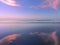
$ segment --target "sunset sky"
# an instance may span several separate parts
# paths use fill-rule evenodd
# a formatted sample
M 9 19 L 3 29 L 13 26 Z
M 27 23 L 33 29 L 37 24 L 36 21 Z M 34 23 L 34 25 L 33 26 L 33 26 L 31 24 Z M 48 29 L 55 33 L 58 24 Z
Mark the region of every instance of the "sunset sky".
M 29 19 L 34 20 L 32 19 L 37 20 L 35 19 L 43 20 L 47 19 L 56 20 L 60 20 L 60 0 L 0 0 L 0 20 L 31 20 Z

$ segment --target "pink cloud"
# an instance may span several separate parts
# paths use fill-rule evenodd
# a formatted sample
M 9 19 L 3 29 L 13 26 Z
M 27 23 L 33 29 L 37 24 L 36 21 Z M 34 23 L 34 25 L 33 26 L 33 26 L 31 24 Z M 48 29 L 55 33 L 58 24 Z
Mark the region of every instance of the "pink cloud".
M 11 6 L 22 6 L 18 4 L 16 4 L 18 3 L 14 0 L 0 0 L 0 2 L 4 3 Z
M 54 9 L 57 9 L 59 2 L 59 0 L 46 0 L 40 5 L 38 6 L 41 8 L 43 8 L 50 7 Z
M 30 6 L 29 8 L 34 8 L 34 6 Z
M 59 0 L 45 0 L 40 4 L 39 4 L 36 6 L 30 6 L 30 8 L 48 8 L 49 7 L 54 9 L 57 10 L 59 2 Z

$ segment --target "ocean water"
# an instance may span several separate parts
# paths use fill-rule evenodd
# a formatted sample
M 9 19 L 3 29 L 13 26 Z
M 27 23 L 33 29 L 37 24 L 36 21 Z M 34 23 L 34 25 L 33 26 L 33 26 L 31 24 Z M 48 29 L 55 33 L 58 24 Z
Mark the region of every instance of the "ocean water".
M 59 45 L 59 42 L 60 42 L 60 24 L 59 23 L 0 23 L 0 38 L 1 40 L 0 40 L 0 43 L 2 41 L 2 44 L 1 45 Z M 10 35 L 13 35 L 13 34 L 20 34 L 23 35 L 20 40 L 20 38 L 18 38 L 12 41 L 12 40 L 8 40 L 8 43 L 6 43 L 7 39 L 5 39 L 6 37 Z M 48 39 L 48 41 L 46 41 L 44 43 L 42 41 L 44 39 L 44 40 L 47 40 Z M 43 35 L 40 38 L 37 35 Z M 50 39 L 52 38 L 53 41 L 49 42 Z M 6 40 L 5 42 L 3 42 L 4 39 Z M 7 38 L 10 39 L 11 37 Z M 45 38 L 42 38 L 42 37 L 45 37 Z M 46 37 L 48 38 L 46 39 Z M 12 42 L 12 43 L 9 43 Z M 49 36 L 51 36 L 49 37 Z M 30 37 L 32 37 L 30 38 Z M 52 37 L 50 38 L 50 37 Z M 24 41 L 26 41 L 24 42 Z M 53 42 L 51 43 L 51 42 Z M 31 36 L 30 35 L 31 35 Z M 33 36 L 32 35 L 33 35 Z M 52 35 L 53 35 L 53 36 Z M 13 37 L 12 38 L 13 38 Z M 38 38 L 37 37 L 38 37 Z M 42 39 L 42 40 L 41 40 Z M 10 41 L 10 42 L 9 42 Z M 41 44 L 42 43 L 42 44 Z

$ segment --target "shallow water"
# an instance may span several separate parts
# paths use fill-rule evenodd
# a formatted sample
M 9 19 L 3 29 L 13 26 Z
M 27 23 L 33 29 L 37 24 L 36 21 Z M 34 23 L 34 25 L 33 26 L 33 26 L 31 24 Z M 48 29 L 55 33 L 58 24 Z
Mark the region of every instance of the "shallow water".
M 26 42 L 25 38 L 27 38 L 27 36 L 30 37 L 30 36 L 28 36 L 29 33 L 30 35 L 36 34 L 39 35 L 40 32 L 44 32 L 42 33 L 44 35 L 46 34 L 46 35 L 49 34 L 49 35 L 53 35 L 52 37 L 54 38 L 53 36 L 55 36 L 55 39 L 54 39 L 56 42 L 55 43 L 56 43 L 56 45 L 57 45 L 57 43 L 59 41 L 60 42 L 60 24 L 59 23 L 0 23 L 0 39 L 2 39 L 8 35 L 11 35 L 11 34 L 23 34 L 23 37 Z M 28 45 L 27 42 L 26 43 L 24 42 L 24 44 L 23 43 L 21 45 L 24 45 L 24 44 Z M 28 41 L 29 43 L 32 43 L 34 41 L 30 42 Z M 19 45 L 20 43 L 19 44 L 17 43 L 16 44 Z M 37 41 L 40 40 L 38 39 Z M 53 34 L 51 34 L 52 32 Z M 57 36 L 55 36 L 57 34 Z M 58 37 L 58 39 L 56 37 Z M 16 42 L 18 42 L 17 40 Z M 56 34 L 55 34 L 56 31 Z M 21 39 L 23 40 L 22 38 Z M 7 40 L 7 39 L 4 39 Z M 33 45 L 33 44 L 30 44 Z M 59 40 L 57 41 L 57 40 Z M 29 39 L 29 38 L 28 38 Z M 33 40 L 33 39 L 32 40 Z M 56 39 L 56 40 L 55 40 Z M 13 44 L 12 45 L 13 45 Z
M 30 31 L 30 28 L 32 32 L 33 30 L 34 29 L 36 28 L 36 31 L 40 29 L 38 28 L 49 28 L 47 27 L 52 28 L 55 30 L 58 30 L 60 28 L 60 24 L 58 23 L 0 23 L 0 35 L 4 34 L 13 33 L 17 33 L 22 31 L 22 32 L 26 31 L 24 32 Z M 44 31 L 46 31 L 45 29 Z

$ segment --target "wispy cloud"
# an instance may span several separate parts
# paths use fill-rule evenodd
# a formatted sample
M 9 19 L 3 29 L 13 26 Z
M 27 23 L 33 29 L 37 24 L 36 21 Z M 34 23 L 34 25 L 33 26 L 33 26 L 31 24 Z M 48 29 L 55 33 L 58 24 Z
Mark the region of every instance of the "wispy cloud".
M 45 8 L 49 7 L 54 9 L 57 10 L 59 2 L 59 0 L 45 0 L 40 4 L 39 4 L 36 6 L 30 6 L 30 8 Z
M 59 0 L 46 0 L 39 6 L 42 8 L 50 7 L 54 9 L 57 9 L 59 2 Z
M 0 0 L 0 2 L 4 3 L 11 6 L 20 6 L 20 4 L 16 4 L 18 3 L 14 0 Z
M 33 5 L 28 8 L 33 8 L 31 9 L 35 8 L 36 10 L 37 7 Z

